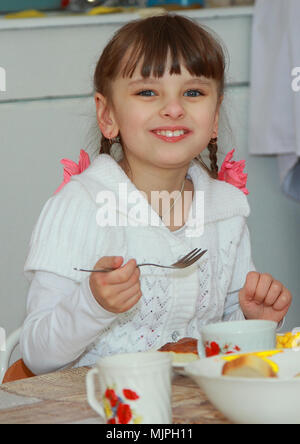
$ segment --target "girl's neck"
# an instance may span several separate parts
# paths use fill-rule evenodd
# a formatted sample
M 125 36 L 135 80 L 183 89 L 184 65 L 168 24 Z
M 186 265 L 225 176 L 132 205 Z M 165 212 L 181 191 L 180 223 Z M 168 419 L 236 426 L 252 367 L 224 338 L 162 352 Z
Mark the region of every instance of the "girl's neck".
M 152 167 L 146 169 L 144 165 L 135 164 L 133 169 L 124 158 L 118 163 L 128 177 L 136 187 L 137 189 L 146 193 L 149 201 L 152 191 L 166 191 L 170 193 L 174 191 L 181 191 L 183 182 L 187 174 L 188 166 L 178 169 L 160 169 Z
M 146 169 L 145 166 L 140 166 L 135 163 L 133 170 L 129 165 L 127 161 L 124 159 L 119 162 L 120 166 L 131 181 L 139 191 L 145 192 L 149 203 L 160 216 L 163 216 L 162 220 L 171 231 L 175 231 L 185 224 L 194 194 L 194 189 L 192 181 L 186 178 L 188 166 L 176 169 L 164 169 L 152 168 Z M 160 208 L 153 206 L 151 192 L 156 191 L 160 192 L 165 191 L 170 194 L 175 191 L 181 194 L 172 208 L 172 204 L 173 200 L 171 198 L 170 204 L 171 210 L 165 213 L 163 210 L 163 204 L 160 203 Z M 177 219 L 180 213 L 182 222 L 179 226 L 175 220 L 175 213 Z M 189 193 L 184 192 L 189 191 Z

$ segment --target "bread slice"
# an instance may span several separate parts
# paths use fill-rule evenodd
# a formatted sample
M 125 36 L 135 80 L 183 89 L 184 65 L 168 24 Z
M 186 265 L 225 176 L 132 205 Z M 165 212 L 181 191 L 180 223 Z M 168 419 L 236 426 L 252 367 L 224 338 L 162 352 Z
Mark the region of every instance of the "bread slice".
M 169 351 L 169 352 L 168 352 L 167 351 L 162 353 L 168 353 L 172 356 L 172 362 L 175 364 L 184 364 L 192 362 L 199 359 L 199 356 L 193 353 L 182 353 Z
M 235 377 L 258 378 L 264 378 L 277 377 L 276 373 L 273 370 L 269 364 L 263 359 L 257 356 L 253 355 L 243 355 L 238 358 L 225 363 L 222 370 L 222 375 L 227 376 Z
M 197 340 L 193 338 L 182 338 L 181 340 L 172 343 L 168 343 L 161 347 L 158 351 L 171 354 L 172 358 L 174 364 L 187 363 L 199 359 L 197 348 Z

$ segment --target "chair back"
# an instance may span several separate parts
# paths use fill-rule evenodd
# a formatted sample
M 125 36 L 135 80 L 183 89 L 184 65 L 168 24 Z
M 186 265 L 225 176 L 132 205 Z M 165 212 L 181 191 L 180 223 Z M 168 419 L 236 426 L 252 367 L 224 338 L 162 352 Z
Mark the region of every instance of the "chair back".
M 0 384 L 2 384 L 4 376 L 6 373 L 9 367 L 9 363 L 11 358 L 11 356 L 16 346 L 18 345 L 20 338 L 22 328 L 19 328 L 9 335 L 9 336 L 6 340 L 3 349 L 3 351 L 0 351 Z
M 11 382 L 22 379 L 33 377 L 36 376 L 27 368 L 22 359 L 20 359 L 10 366 L 6 372 L 3 379 L 2 384 L 6 383 Z

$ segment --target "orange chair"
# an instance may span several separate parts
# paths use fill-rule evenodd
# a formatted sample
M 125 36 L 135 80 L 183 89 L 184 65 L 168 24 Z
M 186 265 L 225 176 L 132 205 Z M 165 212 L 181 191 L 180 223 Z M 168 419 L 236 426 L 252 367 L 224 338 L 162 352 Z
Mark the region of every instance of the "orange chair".
M 13 365 L 9 367 L 4 376 L 2 384 L 14 381 L 27 378 L 34 377 L 35 375 L 27 368 L 22 359 L 16 361 Z
M 21 328 L 19 328 L 10 335 L 5 342 L 5 349 L 0 352 L 0 384 L 10 382 L 17 380 L 31 377 L 36 376 L 27 368 L 22 359 L 19 360 L 9 367 L 9 362 L 12 354 L 15 348 L 19 342 L 21 332 Z

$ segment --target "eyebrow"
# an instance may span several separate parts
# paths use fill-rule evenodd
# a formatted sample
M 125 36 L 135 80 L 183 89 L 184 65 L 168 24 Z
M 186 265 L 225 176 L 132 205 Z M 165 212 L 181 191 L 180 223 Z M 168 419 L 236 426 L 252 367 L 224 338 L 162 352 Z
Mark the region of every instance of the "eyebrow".
M 159 83 L 159 79 L 147 78 L 143 78 L 131 81 L 130 81 L 128 85 L 131 86 L 137 86 L 143 84 L 155 84 Z M 208 80 L 209 79 L 204 79 L 197 77 L 195 77 L 185 82 L 185 85 L 189 85 L 197 83 L 198 84 L 209 86 L 212 86 L 212 81 Z

